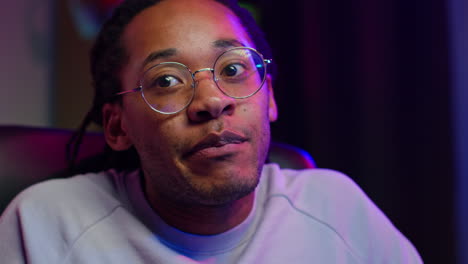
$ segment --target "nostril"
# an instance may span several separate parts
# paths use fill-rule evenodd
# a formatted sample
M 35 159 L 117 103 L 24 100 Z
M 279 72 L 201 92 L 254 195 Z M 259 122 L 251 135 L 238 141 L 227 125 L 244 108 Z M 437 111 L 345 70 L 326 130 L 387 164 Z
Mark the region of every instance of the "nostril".
M 228 115 L 231 115 L 233 113 L 234 109 L 234 105 L 232 104 L 228 104 L 228 106 L 227 104 L 223 110 L 223 114 L 224 113 Z
M 212 103 L 212 104 L 205 102 L 202 106 L 193 105 L 189 106 L 189 115 L 193 121 L 200 122 L 209 121 L 207 120 L 215 119 L 223 115 L 233 115 L 235 108 L 234 104 L 230 103 L 226 103 L 225 105 Z
M 206 111 L 199 111 L 201 112 L 197 112 L 197 114 L 196 114 L 198 118 L 198 120 L 203 121 L 203 120 L 207 120 L 213 118 L 210 116 L 212 116 L 210 112 Z

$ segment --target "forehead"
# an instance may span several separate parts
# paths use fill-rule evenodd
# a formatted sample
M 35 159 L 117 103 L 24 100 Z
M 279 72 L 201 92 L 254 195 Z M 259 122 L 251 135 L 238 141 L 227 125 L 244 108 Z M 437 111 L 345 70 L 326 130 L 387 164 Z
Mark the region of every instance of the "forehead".
M 189 56 L 200 55 L 211 52 L 214 48 L 213 44 L 222 40 L 234 40 L 245 45 L 253 47 L 252 42 L 236 16 L 231 10 L 221 4 L 211 0 L 166 0 L 144 10 L 134 18 L 125 30 L 122 41 L 131 62 L 141 62 L 149 54 L 157 50 L 176 49 L 179 55 Z

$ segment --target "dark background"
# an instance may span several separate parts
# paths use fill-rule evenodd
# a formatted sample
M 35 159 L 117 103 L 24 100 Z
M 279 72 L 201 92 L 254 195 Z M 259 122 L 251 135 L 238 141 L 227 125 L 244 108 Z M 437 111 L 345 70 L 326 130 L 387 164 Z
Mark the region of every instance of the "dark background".
M 455 263 L 455 238 L 453 198 L 454 186 L 454 174 L 451 111 L 451 92 L 447 3 L 443 0 L 418 1 L 414 0 L 355 0 L 265 1 L 251 1 L 258 9 L 259 18 L 274 52 L 274 60 L 278 67 L 275 95 L 279 108 L 280 118 L 273 126 L 273 138 L 277 141 L 283 141 L 302 147 L 311 153 L 319 167 L 330 168 L 344 172 L 354 179 L 391 220 L 415 245 L 426 263 Z

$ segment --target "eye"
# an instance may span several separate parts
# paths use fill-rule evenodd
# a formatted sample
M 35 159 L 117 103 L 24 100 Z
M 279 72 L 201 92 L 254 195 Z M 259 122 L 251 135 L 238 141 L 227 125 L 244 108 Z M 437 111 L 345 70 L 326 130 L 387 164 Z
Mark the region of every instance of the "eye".
M 223 68 L 220 74 L 221 77 L 226 77 L 230 78 L 240 76 L 244 73 L 245 69 L 245 68 L 242 64 L 238 63 L 232 63 Z
M 177 77 L 169 75 L 164 75 L 155 79 L 152 83 L 151 87 L 156 88 L 166 88 L 171 87 L 177 85 L 181 83 L 179 79 Z

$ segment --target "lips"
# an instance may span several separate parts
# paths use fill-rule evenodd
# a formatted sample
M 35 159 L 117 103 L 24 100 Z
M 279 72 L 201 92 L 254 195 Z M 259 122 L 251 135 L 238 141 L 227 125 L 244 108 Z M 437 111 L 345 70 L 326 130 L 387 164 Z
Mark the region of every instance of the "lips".
M 237 133 L 230 131 L 226 130 L 219 134 L 215 133 L 210 133 L 200 141 L 191 149 L 187 153 L 185 156 L 191 156 L 195 154 L 203 151 L 210 148 L 220 148 L 230 144 L 240 144 L 248 140 L 247 138 Z

